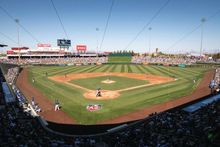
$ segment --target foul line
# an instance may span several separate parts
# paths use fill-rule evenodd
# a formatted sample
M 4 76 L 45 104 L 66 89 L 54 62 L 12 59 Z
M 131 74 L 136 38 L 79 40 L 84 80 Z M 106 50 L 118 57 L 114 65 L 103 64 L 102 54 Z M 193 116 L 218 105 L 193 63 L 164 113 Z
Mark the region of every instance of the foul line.
M 66 84 L 77 88 L 80 89 L 87 91 L 93 91 L 91 90 L 86 88 L 72 83 L 67 82 L 63 82 Z

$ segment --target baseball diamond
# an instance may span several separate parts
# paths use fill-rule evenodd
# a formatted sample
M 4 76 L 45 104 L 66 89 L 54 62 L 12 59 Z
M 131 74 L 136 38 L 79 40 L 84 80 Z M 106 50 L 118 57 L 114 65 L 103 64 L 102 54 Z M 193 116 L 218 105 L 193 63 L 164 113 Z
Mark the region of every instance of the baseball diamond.
M 146 65 L 124 64 L 107 64 L 105 65 L 75 66 L 33 66 L 24 68 L 20 74 L 17 81 L 17 85 L 28 99 L 31 100 L 32 95 L 36 98 L 42 108 L 43 108 L 41 114 L 46 120 L 64 123 L 89 124 L 110 123 L 134 120 L 146 117 L 149 113 L 164 111 L 165 109 L 172 108 L 185 102 L 183 101 L 190 101 L 185 97 L 187 97 L 199 90 L 200 92 L 197 96 L 202 96 L 205 91 L 201 91 L 199 87 L 204 86 L 202 81 L 207 78 L 212 72 L 209 71 L 213 68 L 191 67 L 184 68 Z M 62 116 L 51 116 L 53 109 L 52 102 L 58 98 L 62 108 Z M 102 109 L 92 112 L 88 111 L 85 107 L 92 103 L 97 103 L 102 105 Z M 97 88 L 100 88 L 101 96 L 97 97 L 96 92 Z M 106 80 L 111 80 L 115 83 L 102 83 Z M 140 114 L 133 117 L 132 114 L 139 112 Z M 176 102 L 171 105 L 168 106 L 169 102 Z M 164 106 L 155 110 L 155 107 L 160 106 Z M 33 77 L 35 80 L 34 84 L 32 81 Z M 46 72 L 48 76 L 44 76 Z M 196 82 L 192 81 L 196 78 Z M 63 115 L 65 119 L 62 119 Z M 121 120 L 118 118 L 124 118 Z

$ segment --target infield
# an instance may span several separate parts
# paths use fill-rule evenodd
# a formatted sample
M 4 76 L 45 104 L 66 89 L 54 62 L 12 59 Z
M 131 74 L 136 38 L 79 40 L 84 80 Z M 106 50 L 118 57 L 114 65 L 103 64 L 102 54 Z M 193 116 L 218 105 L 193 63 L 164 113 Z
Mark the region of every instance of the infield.
M 169 82 L 175 80 L 173 78 L 157 76 L 133 73 L 84 73 L 80 74 L 71 74 L 63 76 L 56 76 L 50 77 L 50 79 L 61 83 L 64 83 L 83 90 L 86 91 L 83 95 L 86 98 L 98 100 L 105 100 L 117 98 L 119 95 L 120 97 L 120 92 L 122 92 L 136 89 L 146 87 L 151 85 L 164 83 Z M 110 79 L 114 81 L 115 84 L 103 83 L 103 81 L 109 81 Z M 100 88 L 101 96 L 97 97 L 96 90 Z
M 72 80 L 71 79 L 70 83 L 76 84 L 89 89 L 91 90 L 95 90 L 99 88 L 106 90 L 117 90 L 140 85 L 148 84 L 149 82 L 145 79 L 146 80 L 141 80 L 125 77 L 114 76 L 108 75 L 110 76 L 99 76 L 91 78 L 78 79 Z M 109 80 L 108 79 L 115 82 L 113 83 L 103 83 L 103 81 Z

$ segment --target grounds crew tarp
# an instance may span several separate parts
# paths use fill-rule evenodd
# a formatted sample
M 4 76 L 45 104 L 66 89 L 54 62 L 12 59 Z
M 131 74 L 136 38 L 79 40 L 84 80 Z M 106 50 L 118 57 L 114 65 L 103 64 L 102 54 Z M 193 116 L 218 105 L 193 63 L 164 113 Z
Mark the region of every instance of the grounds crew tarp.
M 2 82 L 2 87 L 4 95 L 5 101 L 7 103 L 15 102 L 16 101 L 15 97 L 14 97 L 9 89 L 9 88 L 6 82 Z

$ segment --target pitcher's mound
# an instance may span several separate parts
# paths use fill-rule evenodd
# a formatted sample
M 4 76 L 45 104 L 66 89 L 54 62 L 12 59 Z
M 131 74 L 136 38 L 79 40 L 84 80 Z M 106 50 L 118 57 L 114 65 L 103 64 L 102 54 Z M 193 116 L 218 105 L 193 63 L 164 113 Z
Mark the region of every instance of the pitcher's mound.
M 93 91 L 89 91 L 85 93 L 84 92 L 84 97 L 90 99 L 101 100 L 105 100 L 117 98 L 119 96 L 120 96 L 119 92 L 106 90 L 101 90 L 101 96 L 100 97 L 96 97 L 96 91 L 95 90 Z
M 107 79 L 107 80 L 102 81 L 102 83 L 109 84 L 115 83 L 115 81 Z

